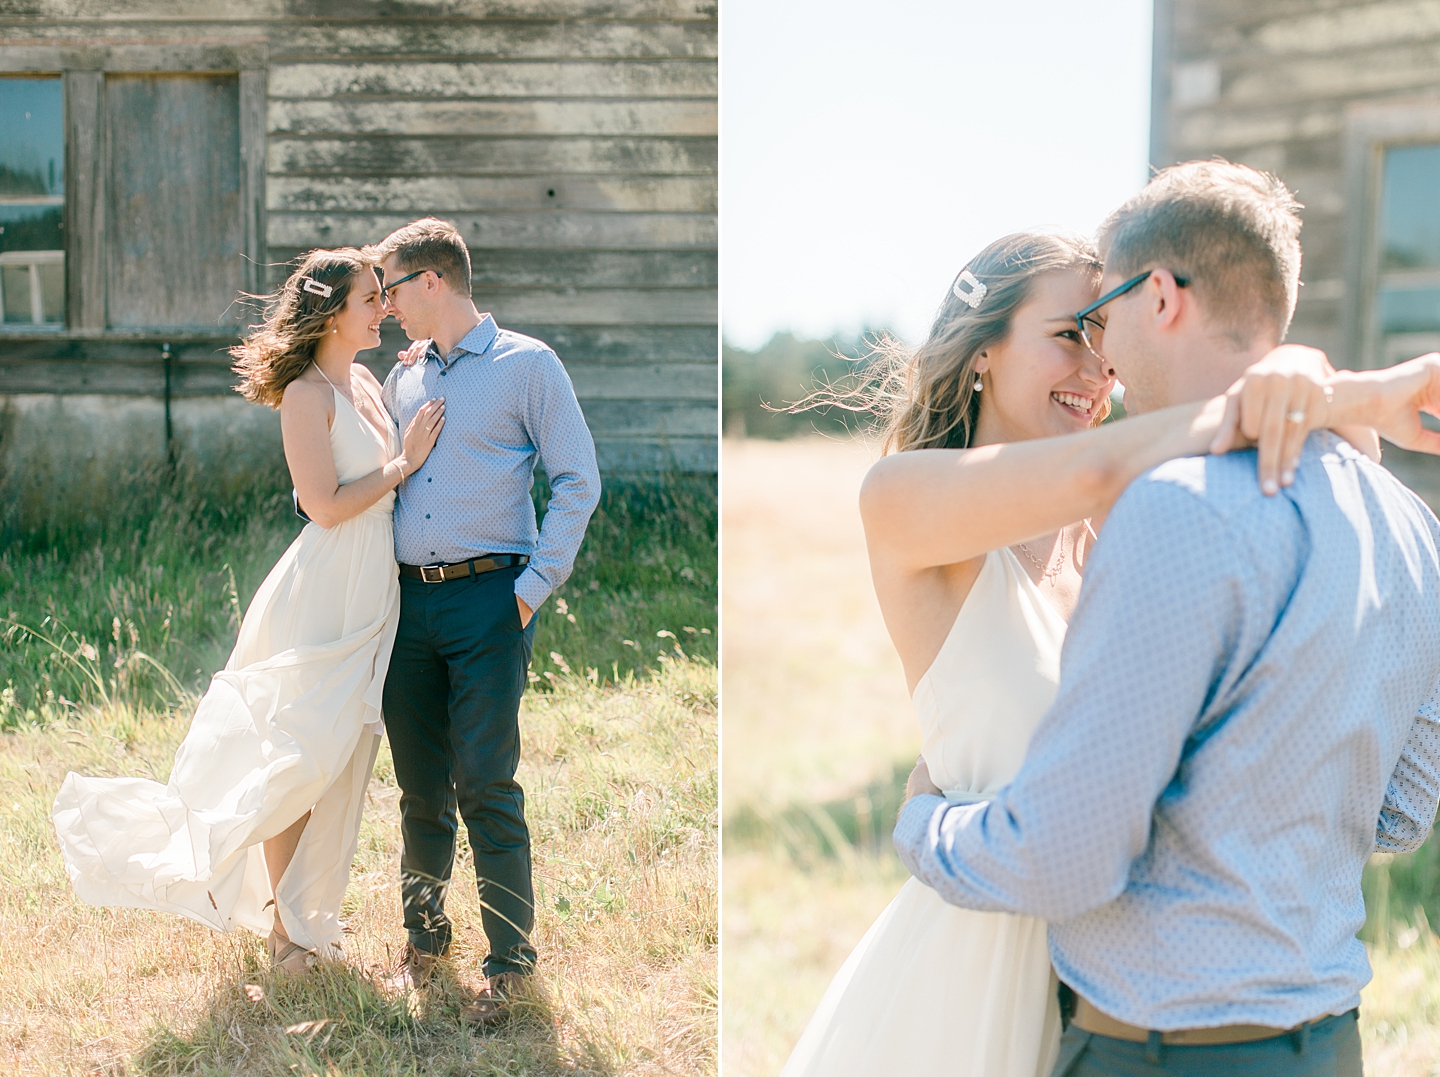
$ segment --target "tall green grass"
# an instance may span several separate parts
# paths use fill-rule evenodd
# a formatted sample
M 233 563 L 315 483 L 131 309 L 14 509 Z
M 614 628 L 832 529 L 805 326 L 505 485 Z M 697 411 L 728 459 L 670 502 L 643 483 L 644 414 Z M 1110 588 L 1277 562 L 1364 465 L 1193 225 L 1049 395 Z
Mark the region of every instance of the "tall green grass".
M 37 488 L 33 475 L 7 475 L 0 492 L 0 728 L 54 720 L 83 703 L 121 702 L 165 709 L 223 665 L 247 603 L 270 568 L 304 525 L 290 510 L 290 484 L 282 462 L 219 479 L 182 459 L 176 466 L 126 467 L 111 460 L 105 478 Z M 715 661 L 717 492 L 713 476 L 669 474 L 607 481 L 571 577 L 540 610 L 531 675 L 535 688 L 546 689 L 554 678 L 571 674 L 602 684 L 654 667 L 678 645 L 688 656 Z M 534 492 L 542 515 L 549 495 L 542 477 Z

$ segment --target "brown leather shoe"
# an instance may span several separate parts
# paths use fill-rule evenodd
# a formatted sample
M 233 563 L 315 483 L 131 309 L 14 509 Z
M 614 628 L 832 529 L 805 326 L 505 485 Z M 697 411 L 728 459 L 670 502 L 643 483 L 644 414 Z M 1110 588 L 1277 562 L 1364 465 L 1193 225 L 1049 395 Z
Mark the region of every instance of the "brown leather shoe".
M 380 985 L 385 989 L 394 993 L 401 993 L 424 990 L 442 959 L 438 956 L 419 949 L 407 941 L 399 952 L 391 972 L 381 978 Z
M 462 1009 L 460 1015 L 462 1021 L 480 1027 L 493 1027 L 511 1018 L 515 1003 L 525 990 L 525 979 L 520 972 L 508 971 L 488 977 L 477 998 Z

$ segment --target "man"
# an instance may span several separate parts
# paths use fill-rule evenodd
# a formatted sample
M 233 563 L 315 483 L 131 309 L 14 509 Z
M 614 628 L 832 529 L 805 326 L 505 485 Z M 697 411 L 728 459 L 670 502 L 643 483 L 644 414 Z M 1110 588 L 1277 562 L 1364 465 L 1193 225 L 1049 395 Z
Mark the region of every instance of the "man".
M 1326 430 L 1310 435 L 1296 470 L 1260 491 L 1252 452 L 1172 461 L 1142 476 L 1116 501 L 1093 553 L 1064 647 L 1059 689 L 1014 780 L 987 803 L 957 806 L 939 797 L 918 765 L 894 840 L 908 869 L 952 904 L 1047 918 L 1052 962 L 1075 1002 L 1054 1074 L 1361 1074 L 1356 1008 L 1370 971 L 1357 932 L 1364 920 L 1360 873 L 1371 852 L 1417 849 L 1434 821 L 1440 769 L 1440 523 L 1394 477 Z M 1126 385 L 1126 408 L 1139 412 L 1217 396 L 1282 340 L 1295 305 L 1300 259 L 1298 206 L 1278 180 L 1214 160 L 1167 168 L 1102 226 L 1103 302 L 1087 315 L 1091 341 Z M 1352 383 L 1342 378 L 1335 388 L 1337 412 Z
M 536 964 L 530 848 L 521 788 L 514 779 L 519 756 L 518 711 L 534 637 L 534 612 L 568 576 L 600 491 L 594 447 L 565 370 L 552 350 L 536 340 L 497 327 L 471 300 L 471 262 L 462 236 L 447 222 L 425 218 L 397 230 L 372 250 L 382 269 L 387 308 L 413 341 L 428 342 L 417 362 L 397 365 L 384 384 L 384 402 L 401 431 L 428 399 L 445 399 L 446 427 L 426 463 L 400 486 L 395 511 L 395 543 L 401 578 L 401 616 L 384 692 L 383 711 L 401 793 L 402 901 L 407 938 L 392 983 L 401 989 L 422 985 L 452 940 L 444 903 L 454 859 L 458 811 L 469 833 L 489 950 L 479 997 L 461 1013 L 467 1021 L 488 1024 L 506 1015 L 507 1001 Z M 552 495 L 539 533 L 530 491 L 537 452 L 549 477 Z

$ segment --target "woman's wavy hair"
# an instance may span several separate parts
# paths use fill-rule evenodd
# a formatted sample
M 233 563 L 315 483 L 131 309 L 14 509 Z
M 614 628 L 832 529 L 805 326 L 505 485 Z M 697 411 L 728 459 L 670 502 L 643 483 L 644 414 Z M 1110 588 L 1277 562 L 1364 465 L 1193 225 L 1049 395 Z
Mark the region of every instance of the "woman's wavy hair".
M 962 268 L 939 310 L 925 342 L 914 350 L 887 334 L 878 338 L 849 389 L 828 386 L 795 405 L 795 409 L 829 405 L 876 416 L 884 453 L 931 448 L 968 448 L 972 444 L 983 395 L 974 390 L 978 354 L 1008 338 L 1016 310 L 1029 299 L 1034 281 L 1044 273 L 1073 269 L 1100 277 L 1103 266 L 1093 243 L 1080 236 L 1061 232 L 1031 232 L 1008 235 L 990 244 Z M 973 309 L 957 292 L 971 293 L 959 279 L 966 270 L 985 287 L 983 298 Z M 1095 419 L 1098 424 L 1109 411 L 1106 401 Z
M 344 308 L 357 275 L 375 264 L 369 256 L 355 248 L 317 249 L 308 253 L 277 292 L 268 296 L 251 297 L 266 304 L 262 323 L 230 351 L 240 383 L 235 389 L 249 401 L 279 408 L 286 387 L 303 373 L 314 359 L 318 342 L 328 334 L 327 321 Z M 332 289 L 328 297 L 302 287 L 306 278 Z

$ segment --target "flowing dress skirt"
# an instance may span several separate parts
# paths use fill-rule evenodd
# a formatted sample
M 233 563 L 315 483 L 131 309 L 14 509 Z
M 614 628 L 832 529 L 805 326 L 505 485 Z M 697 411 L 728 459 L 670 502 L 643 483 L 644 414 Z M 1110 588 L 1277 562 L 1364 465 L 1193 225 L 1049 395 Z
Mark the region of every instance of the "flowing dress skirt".
M 52 812 L 71 882 L 80 898 L 94 905 L 144 907 L 178 913 L 224 931 L 240 925 L 265 935 L 272 925 L 269 884 L 261 844 L 313 810 L 293 858 L 277 888 L 276 905 L 287 934 L 299 945 L 322 952 L 338 946 L 342 929 L 339 914 L 356 845 L 369 776 L 379 746 L 381 693 L 398 622 L 399 598 L 389 500 L 331 529 L 308 523 L 262 583 L 243 619 L 236 647 L 200 702 L 166 784 L 140 778 L 66 777 Z
M 912 877 L 877 919 L 835 976 L 782 1073 L 782 1077 L 872 1077 L 882 1074 L 960 1077 L 1047 1077 L 1055 1061 L 1061 1031 L 1054 975 L 1048 953 L 1045 922 L 1027 917 L 973 912 L 947 904 L 925 885 Z

